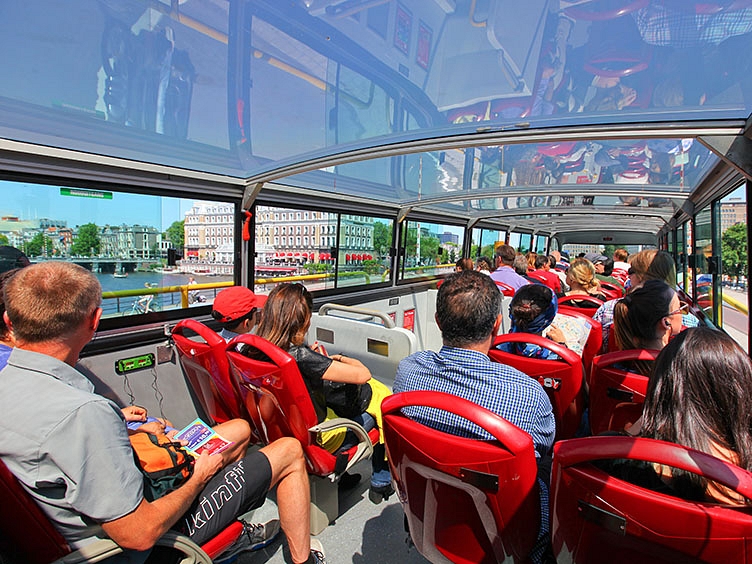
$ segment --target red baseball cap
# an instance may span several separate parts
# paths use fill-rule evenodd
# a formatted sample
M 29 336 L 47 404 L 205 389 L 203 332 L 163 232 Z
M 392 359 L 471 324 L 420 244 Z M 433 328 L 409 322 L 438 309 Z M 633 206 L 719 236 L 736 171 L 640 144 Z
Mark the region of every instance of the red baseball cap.
M 246 287 L 240 286 L 234 286 L 218 292 L 213 304 L 213 311 L 218 313 L 222 317 L 213 316 L 219 321 L 225 323 L 239 319 L 249 313 L 255 308 L 262 308 L 266 301 L 267 296 L 263 295 L 257 295 L 252 291 Z

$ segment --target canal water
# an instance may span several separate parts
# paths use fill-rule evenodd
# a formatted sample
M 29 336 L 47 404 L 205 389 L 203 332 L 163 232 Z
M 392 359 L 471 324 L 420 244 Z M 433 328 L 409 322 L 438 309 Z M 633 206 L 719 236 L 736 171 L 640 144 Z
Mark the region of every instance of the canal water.
M 116 278 L 110 273 L 95 273 L 102 287 L 103 292 L 122 290 L 130 290 L 151 287 L 177 286 L 188 284 L 190 276 L 194 278 L 197 284 L 217 283 L 232 280 L 232 276 L 205 276 L 176 272 L 163 273 L 155 272 L 130 272 L 126 278 Z M 133 310 L 134 303 L 138 301 L 139 297 L 128 297 L 117 300 L 113 299 L 104 300 L 103 307 L 106 317 L 125 313 L 139 313 Z M 171 294 L 154 295 L 153 302 L 159 309 L 178 307 L 182 299 L 178 292 Z M 211 302 L 215 294 L 215 290 L 202 290 L 198 293 Z

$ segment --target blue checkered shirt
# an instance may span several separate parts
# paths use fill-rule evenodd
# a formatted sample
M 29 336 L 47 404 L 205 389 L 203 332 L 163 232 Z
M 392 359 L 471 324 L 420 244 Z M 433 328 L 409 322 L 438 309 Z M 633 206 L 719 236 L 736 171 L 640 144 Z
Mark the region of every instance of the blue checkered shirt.
M 399 364 L 393 389 L 395 393 L 418 390 L 442 391 L 469 400 L 499 415 L 531 435 L 537 456 L 544 455 L 550 451 L 555 436 L 555 423 L 550 402 L 543 389 L 537 381 L 516 369 L 506 365 L 493 362 L 483 353 L 466 349 L 443 346 L 439 352 L 429 351 L 418 352 L 406 358 Z M 448 433 L 485 440 L 494 439 L 487 432 L 463 418 L 443 411 L 422 407 L 405 408 L 405 414 L 429 426 Z

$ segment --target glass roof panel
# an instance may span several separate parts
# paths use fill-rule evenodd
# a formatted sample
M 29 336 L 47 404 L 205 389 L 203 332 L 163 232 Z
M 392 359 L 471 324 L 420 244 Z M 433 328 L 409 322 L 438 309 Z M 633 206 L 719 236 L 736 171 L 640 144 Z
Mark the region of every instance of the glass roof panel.
M 745 119 L 751 111 L 752 11 L 746 3 L 649 0 L 405 0 L 385 2 L 358 0 L 40 0 L 6 3 L 0 23 L 0 137 L 192 169 L 244 177 L 319 156 L 393 142 L 516 127 L 527 130 L 565 124 L 582 125 L 680 120 Z M 576 170 L 577 152 L 555 155 L 561 170 L 546 169 L 547 156 L 540 147 L 504 148 L 515 162 L 531 162 L 527 169 L 488 171 L 487 163 L 499 155 L 477 153 L 472 178 L 457 165 L 466 161 L 450 151 L 407 158 L 398 183 L 388 162 L 376 160 L 342 167 L 350 178 L 389 187 L 395 201 L 490 185 L 534 185 L 547 175 L 566 185 L 596 173 L 598 151 L 587 169 Z M 676 186 L 677 161 L 658 171 L 625 169 L 612 179 L 642 186 L 645 175 L 669 175 L 668 184 Z M 533 150 L 542 155 L 543 169 L 528 156 L 514 153 Z M 704 162 L 684 164 L 696 173 L 707 169 Z M 620 161 L 627 151 L 623 145 L 612 147 Z M 684 187 L 697 181 L 685 169 Z

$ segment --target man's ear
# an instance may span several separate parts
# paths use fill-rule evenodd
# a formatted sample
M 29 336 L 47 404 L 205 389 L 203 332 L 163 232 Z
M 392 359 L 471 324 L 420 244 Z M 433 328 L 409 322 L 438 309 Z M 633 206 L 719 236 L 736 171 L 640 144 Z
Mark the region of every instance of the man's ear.
M 103 309 L 99 306 L 95 311 L 93 317 L 92 315 L 92 320 L 91 327 L 92 331 L 96 331 L 98 327 L 101 317 L 103 313 Z
M 8 330 L 12 330 L 12 324 L 8 315 L 7 310 L 3 312 L 3 320 L 8 329 Z
M 502 320 L 502 316 L 503 315 L 499 314 L 494 322 L 493 331 L 492 337 L 495 338 L 498 333 L 500 326 L 501 328 Z
M 438 315 L 439 314 L 435 313 L 435 321 L 440 330 L 441 330 L 441 325 L 439 321 Z

